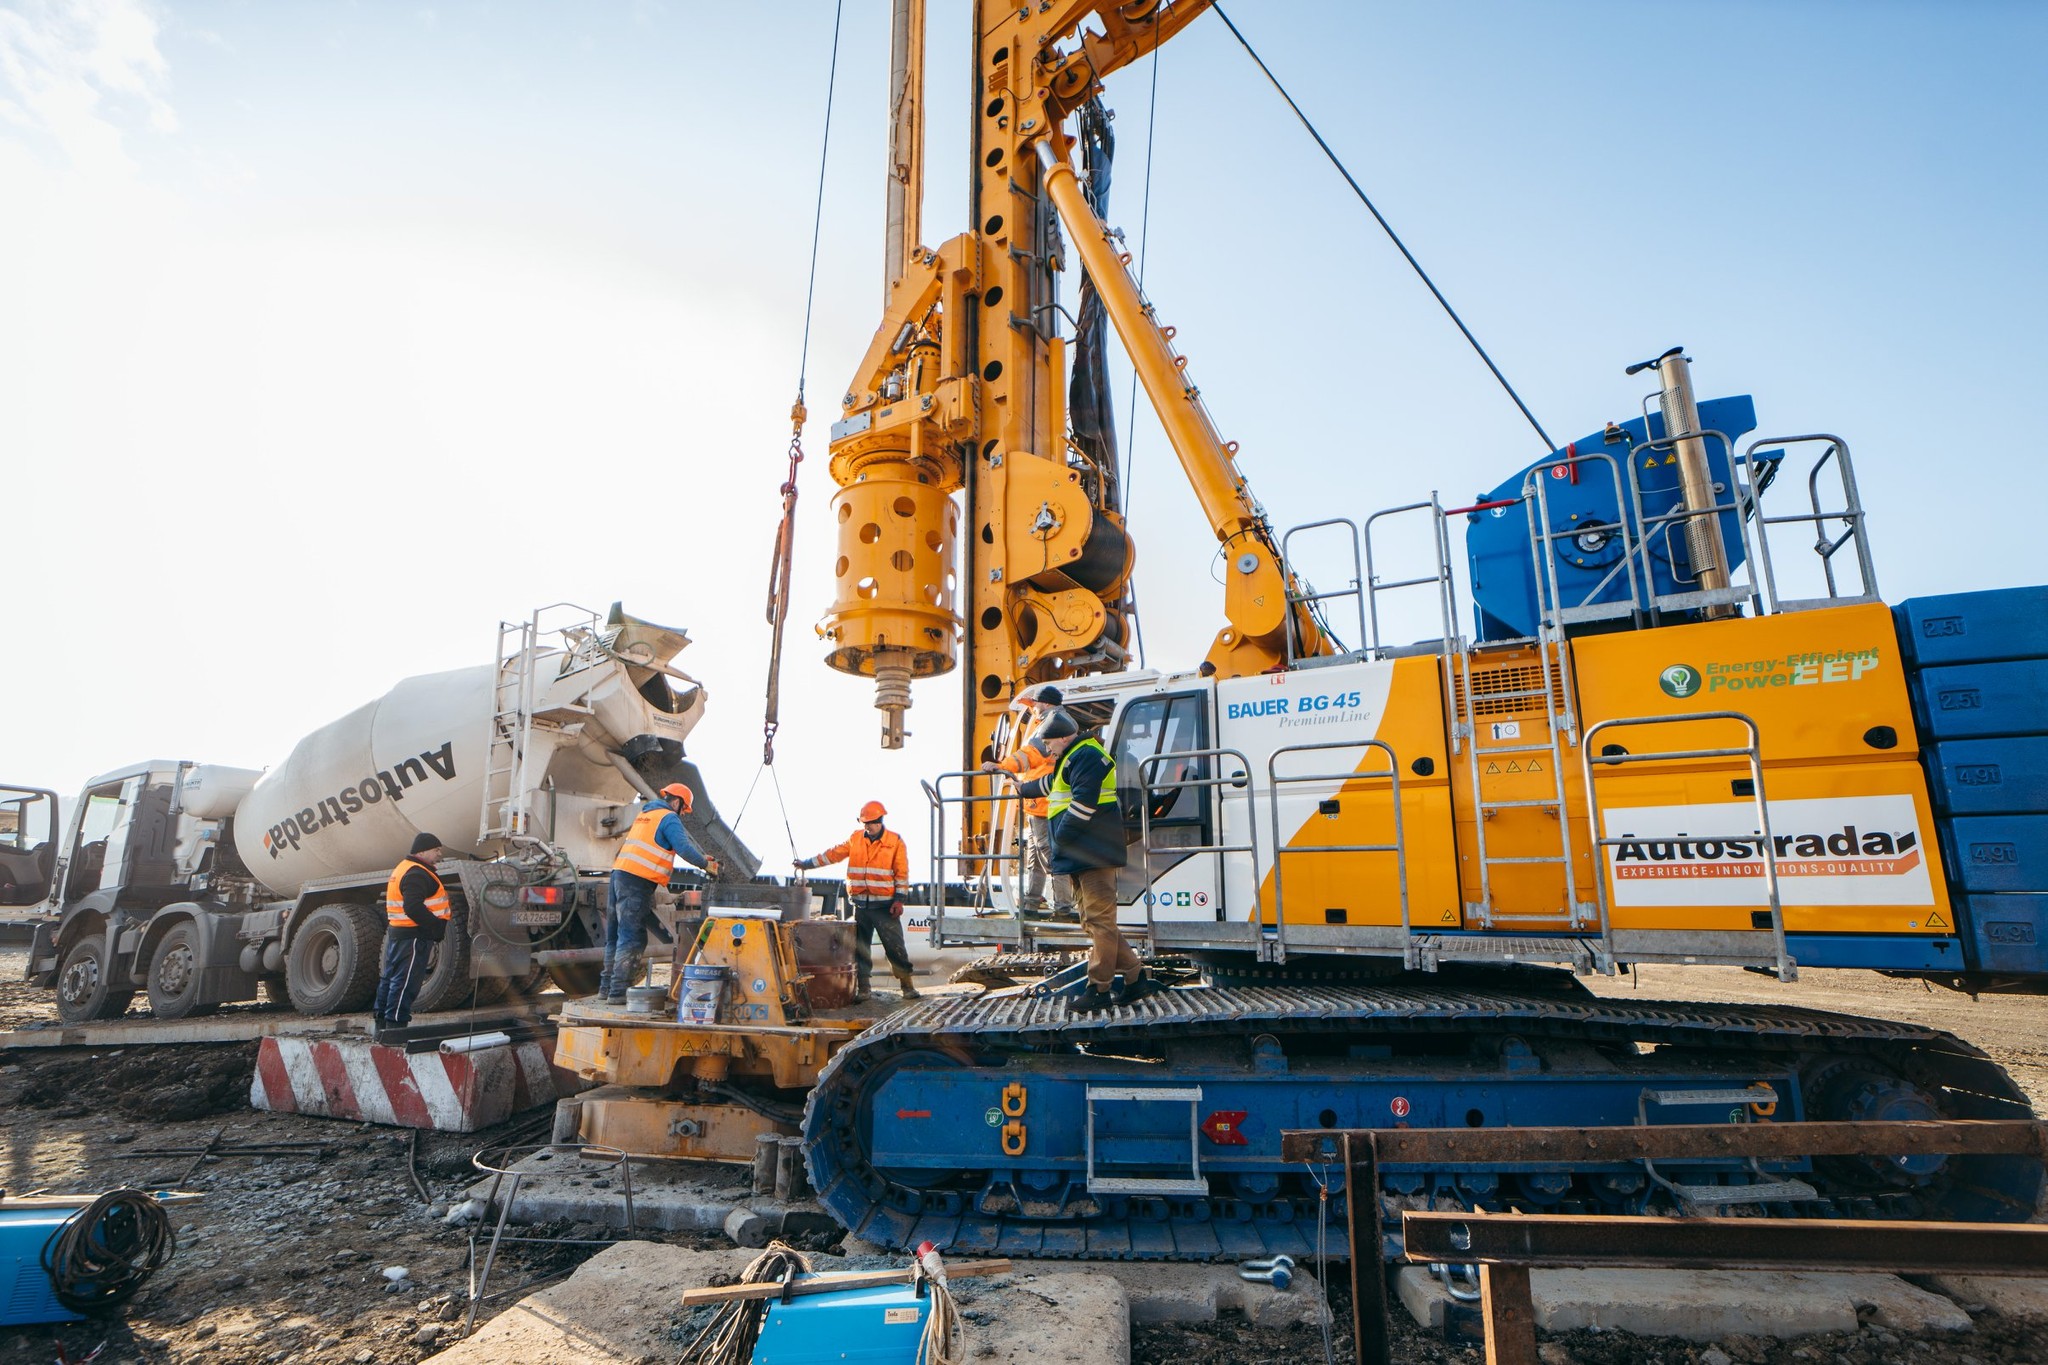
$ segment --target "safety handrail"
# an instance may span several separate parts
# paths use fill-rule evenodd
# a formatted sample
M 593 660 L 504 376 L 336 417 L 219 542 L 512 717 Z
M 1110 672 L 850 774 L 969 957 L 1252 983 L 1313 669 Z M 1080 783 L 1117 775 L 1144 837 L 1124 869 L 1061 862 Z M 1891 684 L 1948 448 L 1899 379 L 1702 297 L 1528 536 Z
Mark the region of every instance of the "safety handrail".
M 1250 787 L 1251 764 L 1242 751 L 1230 747 L 1165 752 L 1142 758 L 1139 763 L 1139 814 L 1144 876 L 1143 904 L 1148 938 L 1154 931 L 1152 857 L 1154 852 L 1216 855 L 1218 872 L 1216 916 L 1220 922 L 1224 917 L 1228 878 L 1224 855 L 1247 852 L 1252 859 L 1254 910 L 1252 921 L 1261 939 L 1260 956 L 1266 957 L 1263 880 L 1257 845 L 1255 814 L 1248 824 L 1250 841 L 1242 845 L 1223 842 L 1154 849 L 1151 834 L 1150 795 L 1156 791 L 1175 791 L 1190 788 Z M 1211 763 L 1211 776 L 1194 777 L 1184 776 L 1166 783 L 1155 783 L 1151 776 L 1156 766 L 1169 762 L 1193 763 L 1202 760 L 1219 760 L 1225 757 L 1236 758 L 1241 770 L 1229 776 L 1222 775 L 1220 761 Z M 1224 815 L 1220 790 L 1214 803 L 1216 838 L 1223 839 Z M 1284 960 L 1284 951 L 1275 960 Z
M 1469 735 L 1466 723 L 1457 716 L 1454 695 L 1454 676 L 1469 688 L 1469 656 L 1456 630 L 1457 610 L 1447 517 L 1434 490 L 1429 500 L 1382 509 L 1367 516 L 1361 530 L 1366 578 L 1366 602 L 1370 624 L 1370 637 L 1365 646 L 1375 660 L 1389 657 L 1380 632 L 1377 604 L 1379 594 L 1432 583 L 1437 587 L 1440 628 L 1441 683 L 1446 717 L 1450 717 L 1450 756 L 1457 757 Z M 1381 519 L 1427 509 L 1431 515 L 1437 575 L 1380 583 L 1375 561 L 1372 530 Z
M 1746 598 L 1760 615 L 1765 610 L 1757 570 L 1758 551 L 1749 534 L 1750 518 L 1758 513 L 1759 505 L 1746 480 L 1736 477 L 1739 460 L 1732 438 L 1718 429 L 1702 429 L 1645 441 L 1630 451 L 1674 448 L 1681 442 L 1691 440 L 1718 440 L 1729 461 L 1730 496 L 1727 501 L 1716 500 L 1704 508 L 1687 507 L 1681 497 L 1678 505 L 1666 513 L 1650 514 L 1642 509 L 1640 484 L 1632 458 L 1629 466 L 1640 526 L 1639 535 L 1646 548 L 1653 534 L 1662 534 L 1674 579 L 1678 578 L 1676 557 L 1672 554 L 1669 536 L 1671 526 L 1733 513 L 1744 552 L 1742 568 L 1749 584 L 1746 590 L 1735 587 L 1730 565 L 1731 587 L 1720 590 L 1696 588 L 1689 592 L 1662 597 L 1654 592 L 1654 579 L 1649 586 L 1652 606 L 1734 605 Z M 1700 565 L 1692 564 L 1691 581 L 1697 581 Z
M 1268 758 L 1268 796 L 1272 832 L 1276 919 L 1285 926 L 1284 865 L 1286 855 L 1313 852 L 1332 854 L 1395 854 L 1405 961 L 1409 957 L 1412 928 L 1405 853 L 1405 840 L 1397 753 L 1389 744 L 1376 738 L 1299 744 L 1277 748 Z M 1313 782 L 1336 782 L 1339 790 L 1352 781 L 1389 779 L 1393 811 L 1394 839 L 1393 844 L 1308 845 L 1290 848 L 1283 839 L 1280 820 L 1280 795 L 1282 786 Z M 1385 772 L 1356 770 L 1340 773 L 1312 773 L 1281 776 L 1278 770 L 1281 757 L 1289 754 L 1359 748 L 1380 750 L 1388 759 Z M 1284 945 L 1284 926 L 1279 933 Z
M 1292 574 L 1287 594 L 1289 610 L 1288 628 L 1285 633 L 1287 661 L 1292 665 L 1298 657 L 1293 607 L 1307 605 L 1313 614 L 1322 602 L 1347 597 L 1355 599 L 1358 627 L 1357 648 L 1364 649 L 1367 645 L 1366 615 L 1364 579 L 1356 525 L 1348 518 L 1338 517 L 1307 523 L 1290 528 L 1282 535 L 1281 556 L 1283 563 L 1292 569 L 1296 562 L 1289 546 L 1297 534 L 1341 525 L 1347 532 L 1347 543 L 1352 557 L 1352 574 L 1349 588 L 1330 592 L 1318 592 L 1304 579 L 1300 580 L 1303 590 L 1296 592 Z
M 1861 503 L 1848 445 L 1842 438 L 1825 432 L 1753 439 L 1740 456 L 1747 485 L 1754 488 L 1758 449 L 1769 446 L 1781 450 L 1797 445 L 1826 442 L 1826 448 L 1807 473 L 1810 512 L 1757 517 L 1759 528 L 1758 539 L 1764 549 L 1765 586 L 1773 611 L 1795 610 L 1847 601 L 1880 601 L 1867 529 L 1867 514 Z M 1813 549 L 1820 558 L 1828 595 L 1823 599 L 1779 600 L 1768 546 L 1768 527 L 1790 523 L 1811 523 L 1817 539 Z M 1833 555 L 1853 540 L 1863 593 L 1849 598 L 1840 592 L 1832 564 Z M 1836 467 L 1842 483 L 1844 506 L 1838 510 L 1823 510 L 1818 489 L 1820 474 L 1831 461 Z M 1830 540 L 1824 523 L 1838 519 L 1845 523 L 1842 533 Z
M 1781 980 L 1795 980 L 1798 971 L 1787 950 L 1776 853 L 1770 822 L 1760 751 L 1760 730 L 1756 722 L 1744 713 L 1727 710 L 1664 716 L 1647 716 L 1602 720 L 1587 729 L 1582 746 L 1589 833 L 1595 857 L 1594 880 L 1602 946 L 1611 955 L 1613 950 L 1611 917 L 1606 887 L 1608 872 L 1601 849 L 1644 840 L 1603 834 L 1594 772 L 1596 765 L 1619 766 L 1634 763 L 1741 757 L 1747 760 L 1758 829 L 1754 837 L 1762 854 L 1776 971 Z M 1644 726 L 1693 724 L 1714 721 L 1732 721 L 1744 727 L 1750 741 L 1743 747 L 1605 754 L 1597 750 L 1594 739 L 1605 730 Z M 1658 837 L 1653 842 L 1695 846 L 1743 836 L 1718 835 Z
M 999 851 L 999 846 L 982 852 L 946 852 L 947 807 L 957 806 L 970 810 L 973 806 L 1003 802 L 1022 802 L 1019 796 L 992 783 L 989 793 L 966 791 L 958 795 L 947 795 L 944 785 L 951 779 L 964 783 L 992 776 L 979 769 L 947 771 L 919 784 L 926 795 L 931 819 L 929 842 L 932 884 L 935 889 L 931 933 L 935 949 L 946 946 L 943 928 L 945 905 L 944 888 L 947 883 L 943 868 L 948 864 L 1022 864 L 1023 853 Z M 962 881 L 980 884 L 982 903 L 988 903 L 991 872 L 986 865 L 972 878 L 963 875 Z M 1021 903 L 1013 899 L 1012 917 L 1022 922 Z M 991 831 L 997 829 L 997 821 L 990 820 Z
M 1547 611 L 1553 614 L 1560 632 L 1570 619 L 1589 619 L 1599 605 L 1595 601 L 1619 573 L 1626 573 L 1628 590 L 1626 611 L 1637 615 L 1646 609 L 1641 578 L 1649 574 L 1646 554 L 1639 575 L 1637 557 L 1646 547 L 1629 523 L 1632 511 L 1639 523 L 1642 515 L 1640 492 L 1632 477 L 1624 481 L 1621 461 L 1605 450 L 1571 454 L 1532 466 L 1523 480 L 1522 497 L 1529 517 L 1532 553 L 1536 556 L 1539 620 Z M 1615 529 L 1623 549 L 1619 559 L 1572 607 L 1565 606 L 1557 563 L 1557 542 L 1583 534 L 1585 527 L 1555 528 L 1551 522 L 1548 487 L 1554 469 L 1574 470 L 1579 463 L 1596 460 L 1605 464 L 1614 490 L 1618 517 Z

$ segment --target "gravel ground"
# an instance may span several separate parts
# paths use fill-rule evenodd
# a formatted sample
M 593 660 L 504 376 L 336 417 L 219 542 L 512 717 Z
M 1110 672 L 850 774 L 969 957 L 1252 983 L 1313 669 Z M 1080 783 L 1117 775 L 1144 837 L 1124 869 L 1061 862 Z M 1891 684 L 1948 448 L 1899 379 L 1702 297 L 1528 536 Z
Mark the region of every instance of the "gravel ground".
M 465 1300 L 469 1229 L 442 1221 L 473 1173 L 468 1158 L 479 1148 L 546 1124 L 532 1115 L 477 1135 L 419 1134 L 415 1164 L 428 1195 L 423 1201 L 406 1174 L 411 1133 L 247 1109 L 254 1044 L 0 1052 L 0 1188 L 94 1191 L 127 1183 L 198 1190 L 203 1202 L 178 1210 L 179 1250 L 117 1320 L 48 1328 L 0 1328 L 0 1362 L 78 1360 L 104 1342 L 100 1365 L 204 1361 L 233 1365 L 410 1365 L 455 1336 Z M 1593 986 L 1601 994 L 1787 1003 L 1920 1020 L 1958 1032 L 2005 1065 L 2043 1111 L 2048 1113 L 2048 1000 L 2020 997 L 1969 998 L 1861 973 L 1812 972 L 1790 987 L 1731 969 L 1666 968 Z M 2048 1325 L 2008 1322 L 1986 1314 L 1969 1334 L 1915 1339 L 1880 1329 L 1790 1342 L 1728 1341 L 1713 1346 L 1578 1332 L 1544 1344 L 1548 1365 L 1721 1365 L 1861 1365 L 1890 1360 L 1952 1365 L 2048 1365 Z M 1133 1333 L 1133 1360 L 1144 1365 L 1233 1365 L 1321 1360 L 1319 1333 L 1264 1331 L 1226 1320 L 1205 1327 L 1145 1327 Z M 595 1248 L 506 1247 L 492 1285 L 509 1288 L 569 1272 Z M 24 953 L 0 949 L 0 1029 L 48 1022 L 50 997 L 20 984 Z M 1478 1348 L 1434 1338 L 1401 1321 L 1395 1359 L 1404 1362 L 1479 1362 Z M 291 1157 L 137 1155 L 169 1148 L 197 1148 L 218 1144 L 321 1144 Z M 1350 1358 L 1349 1307 L 1340 1275 L 1333 1346 L 1339 1361 Z M 395 1291 L 383 1272 L 397 1265 L 410 1272 Z M 596 1229 L 553 1228 L 555 1235 L 600 1235 Z M 670 1236 L 681 1245 L 711 1245 L 712 1239 Z

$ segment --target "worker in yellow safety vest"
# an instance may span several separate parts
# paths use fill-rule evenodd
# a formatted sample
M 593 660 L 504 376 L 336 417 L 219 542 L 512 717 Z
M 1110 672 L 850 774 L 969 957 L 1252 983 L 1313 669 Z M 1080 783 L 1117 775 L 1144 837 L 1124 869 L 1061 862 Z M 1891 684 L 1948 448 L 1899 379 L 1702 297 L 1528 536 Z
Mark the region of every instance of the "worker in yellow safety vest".
M 1039 730 L 1038 739 L 1055 762 L 1051 778 L 1021 784 L 1021 795 L 1048 797 L 1052 871 L 1073 876 L 1081 926 L 1092 942 L 1087 967 L 1087 990 L 1069 1006 L 1074 1013 L 1091 1013 L 1135 1002 L 1166 988 L 1148 975 L 1118 926 L 1118 871 L 1128 862 L 1126 831 L 1120 814 L 1115 760 L 1096 735 L 1082 736 L 1074 719 L 1064 712 L 1052 716 Z
M 716 876 L 718 861 L 702 852 L 689 835 L 681 817 L 693 808 L 693 791 L 681 782 L 666 785 L 657 798 L 646 801 L 623 838 L 612 868 L 605 918 L 604 956 L 598 995 L 606 1003 L 621 1004 L 642 971 L 654 893 L 670 881 L 677 857 Z
M 1019 899 L 1022 912 L 1029 916 L 1048 913 L 1047 894 L 1050 890 L 1050 917 L 1070 921 L 1076 919 L 1072 878 L 1050 872 L 1050 823 L 1046 796 L 1024 798 L 1024 852 Z M 1056 686 L 1045 684 L 1021 693 L 1016 704 L 1025 711 L 1026 739 L 1006 758 L 982 763 L 984 772 L 1010 774 L 1019 783 L 1050 779 L 1054 763 L 1037 741 L 1037 729 L 1053 714 L 1059 713 L 1064 696 Z
M 388 921 L 382 970 L 372 1011 L 377 1034 L 408 1027 L 413 1004 L 429 970 L 433 945 L 444 940 L 452 910 L 450 895 L 434 868 L 446 853 L 437 836 L 422 832 L 413 839 L 409 855 L 398 863 L 388 879 L 384 902 Z
M 873 939 L 879 937 L 905 1000 L 919 998 L 901 924 L 904 897 L 909 888 L 907 848 L 899 835 L 883 826 L 886 811 L 879 801 L 868 801 L 859 812 L 861 826 L 848 840 L 812 858 L 795 859 L 794 867 L 805 870 L 843 861 L 847 862 L 846 892 L 853 904 L 857 943 L 856 953 L 857 1001 L 870 997 Z

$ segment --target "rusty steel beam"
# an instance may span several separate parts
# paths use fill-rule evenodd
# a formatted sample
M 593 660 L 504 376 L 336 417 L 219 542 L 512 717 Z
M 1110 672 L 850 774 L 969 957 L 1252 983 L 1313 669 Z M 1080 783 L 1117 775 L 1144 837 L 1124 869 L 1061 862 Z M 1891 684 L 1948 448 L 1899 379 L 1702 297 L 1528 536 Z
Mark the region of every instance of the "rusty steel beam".
M 1819 1270 L 1881 1270 L 1893 1272 L 2048 1276 L 2048 1226 L 2025 1224 L 1969 1224 L 1909 1221 L 1486 1214 L 1408 1211 L 1403 1214 L 1404 1255 L 1411 1261 L 1498 1264 L 1528 1267 L 1616 1267 Z
M 1287 1130 L 1282 1133 L 1282 1155 L 1287 1161 L 1346 1165 L 1345 1152 L 1362 1153 L 1368 1142 L 1381 1165 L 1454 1163 L 1466 1165 L 1728 1158 L 1784 1158 L 1830 1156 L 1899 1156 L 1939 1154 L 2048 1156 L 2048 1125 L 2029 1121 L 1962 1120 L 1939 1122 L 1806 1122 L 1554 1128 Z

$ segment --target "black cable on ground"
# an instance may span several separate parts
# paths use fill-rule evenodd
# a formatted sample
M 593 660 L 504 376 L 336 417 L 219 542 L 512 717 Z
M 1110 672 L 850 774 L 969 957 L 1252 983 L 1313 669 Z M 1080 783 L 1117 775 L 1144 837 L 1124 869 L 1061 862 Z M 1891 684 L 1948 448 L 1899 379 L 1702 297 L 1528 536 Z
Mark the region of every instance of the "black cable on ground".
M 76 1313 L 97 1313 L 111 1309 L 129 1298 L 170 1256 L 177 1245 L 169 1217 L 157 1200 L 141 1190 L 122 1188 L 106 1192 L 52 1235 L 43 1250 L 42 1263 L 59 1302 Z
M 1292 111 L 1431 293 L 1543 442 L 1546 453 L 1558 449 L 1516 391 L 1420 264 L 1304 112 L 1221 7 L 1216 5 L 1214 10 Z

